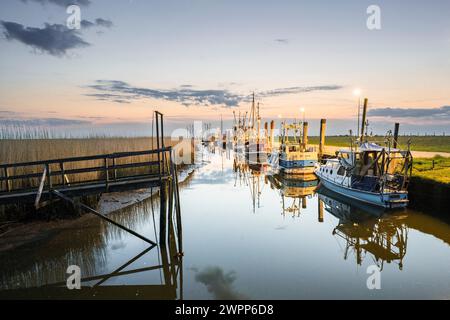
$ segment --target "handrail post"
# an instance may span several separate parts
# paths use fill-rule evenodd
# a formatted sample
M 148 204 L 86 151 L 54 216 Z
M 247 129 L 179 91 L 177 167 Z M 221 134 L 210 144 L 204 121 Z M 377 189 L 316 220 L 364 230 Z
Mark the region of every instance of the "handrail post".
M 4 174 L 6 181 L 5 179 L 6 186 L 6 190 L 7 192 L 11 191 L 9 176 L 8 172 L 8 168 L 6 165 L 4 168 Z
M 47 163 L 45 164 L 47 172 L 48 186 L 48 190 L 51 191 L 52 191 L 53 187 L 51 179 L 51 172 L 50 165 Z
M 117 175 L 116 162 L 116 158 L 113 154 L 113 168 L 114 166 L 113 174 L 113 178 L 115 182 L 117 179 Z
M 61 161 L 59 165 L 60 165 L 61 177 L 62 181 L 62 185 L 65 186 L 66 182 L 65 179 L 65 175 L 64 162 Z
M 107 191 L 109 187 L 109 176 L 108 163 L 108 159 L 107 156 L 104 160 L 104 168 L 105 174 L 106 186 Z

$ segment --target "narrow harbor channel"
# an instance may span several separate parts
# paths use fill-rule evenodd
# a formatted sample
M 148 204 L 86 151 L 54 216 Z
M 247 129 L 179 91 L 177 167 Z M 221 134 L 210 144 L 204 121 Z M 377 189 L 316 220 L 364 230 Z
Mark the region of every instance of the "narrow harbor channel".
M 150 299 L 164 298 L 183 299 L 309 299 L 319 298 L 432 299 L 450 299 L 450 224 L 417 211 L 406 209 L 385 213 L 373 208 L 352 204 L 336 195 L 321 189 L 316 190 L 317 183 L 297 184 L 241 164 L 232 152 L 216 149 L 202 152 L 203 163 L 180 186 L 183 226 L 183 258 L 169 256 L 169 260 L 178 259 L 177 268 L 164 268 L 170 261 L 164 261 L 160 248 L 150 249 L 147 243 L 99 219 L 82 219 L 46 238 L 0 254 L 0 291 L 39 287 L 44 297 L 47 284 L 65 282 L 67 278 L 66 270 L 69 265 L 80 265 L 83 278 L 93 278 L 82 285 L 115 286 L 124 292 L 129 287 L 138 288 L 135 298 Z M 159 207 L 156 200 L 148 199 L 131 207 L 112 213 L 110 217 L 141 234 L 153 238 L 158 236 Z M 367 290 L 367 267 L 377 265 L 381 270 L 381 290 Z M 167 281 L 173 281 L 173 292 L 166 288 Z M 107 275 L 112 273 L 116 275 L 97 279 L 97 275 Z M 144 288 L 152 286 L 152 292 Z M 154 265 L 162 268 L 147 268 Z

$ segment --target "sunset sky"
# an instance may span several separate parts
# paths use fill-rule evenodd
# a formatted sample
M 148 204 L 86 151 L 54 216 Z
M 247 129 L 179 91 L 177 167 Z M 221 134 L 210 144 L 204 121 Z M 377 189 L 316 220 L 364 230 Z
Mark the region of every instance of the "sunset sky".
M 352 93 L 358 87 L 370 103 L 370 118 L 374 131 L 381 133 L 399 119 L 405 132 L 450 133 L 450 0 L 415 1 L 390 0 L 386 1 L 233 1 L 194 0 L 186 1 L 103 0 L 1 0 L 0 5 L 0 125 L 18 124 L 70 128 L 108 127 L 131 131 L 146 128 L 155 108 L 164 113 L 171 128 L 182 127 L 195 120 L 216 122 L 222 114 L 225 121 L 233 118 L 233 110 L 244 112 L 250 108 L 249 97 L 254 90 L 261 105 L 261 113 L 264 119 L 301 117 L 299 108 L 305 108 L 307 117 L 312 123 L 321 118 L 329 119 L 331 134 L 345 134 L 355 122 L 357 98 Z M 82 28 L 77 31 L 66 28 L 67 4 L 76 3 L 81 7 Z M 369 30 L 366 25 L 368 5 L 377 4 L 381 10 L 381 30 Z

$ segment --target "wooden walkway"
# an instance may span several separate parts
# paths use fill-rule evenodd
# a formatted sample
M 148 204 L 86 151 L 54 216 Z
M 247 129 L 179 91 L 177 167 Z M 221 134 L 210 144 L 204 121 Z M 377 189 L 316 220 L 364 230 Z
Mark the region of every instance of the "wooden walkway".
M 0 204 L 34 202 L 38 200 L 48 200 L 53 189 L 70 196 L 80 196 L 104 192 L 109 192 L 146 187 L 159 187 L 163 181 L 168 180 L 171 176 L 169 168 L 171 160 L 172 147 L 165 147 L 154 150 L 117 153 L 59 159 L 0 165 L 0 170 L 4 173 L 0 178 L 1 187 L 0 192 Z M 138 161 L 143 157 L 151 159 L 155 158 L 158 160 Z M 10 175 L 12 171 L 21 173 Z M 126 163 L 118 164 L 121 160 Z M 101 167 L 97 164 L 102 161 Z M 73 169 L 65 169 L 69 167 Z M 97 178 L 89 178 L 95 176 Z
M 174 153 L 171 147 L 165 147 L 164 140 L 163 114 L 155 111 L 156 137 L 156 149 L 142 151 L 105 154 L 20 163 L 0 164 L 0 204 L 33 204 L 36 210 L 59 201 L 64 201 L 78 208 L 98 216 L 107 221 L 153 245 L 157 243 L 117 223 L 86 205 L 73 198 L 109 192 L 113 192 L 146 188 L 158 188 L 160 201 L 160 244 L 165 245 L 167 238 L 167 226 L 173 217 L 176 221 L 178 233 L 176 237 L 181 238 L 181 216 L 178 185 L 177 170 L 174 160 Z

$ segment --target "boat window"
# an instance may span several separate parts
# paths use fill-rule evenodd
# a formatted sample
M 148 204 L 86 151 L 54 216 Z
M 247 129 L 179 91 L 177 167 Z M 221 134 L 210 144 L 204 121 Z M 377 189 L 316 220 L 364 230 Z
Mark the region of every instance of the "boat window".
M 330 174 L 333 174 L 333 170 L 330 170 Z
M 345 170 L 344 167 L 341 166 L 338 170 L 337 173 L 337 175 L 343 176 L 345 174 Z

